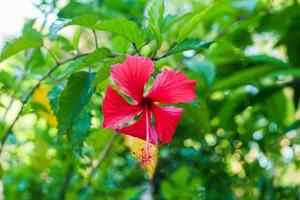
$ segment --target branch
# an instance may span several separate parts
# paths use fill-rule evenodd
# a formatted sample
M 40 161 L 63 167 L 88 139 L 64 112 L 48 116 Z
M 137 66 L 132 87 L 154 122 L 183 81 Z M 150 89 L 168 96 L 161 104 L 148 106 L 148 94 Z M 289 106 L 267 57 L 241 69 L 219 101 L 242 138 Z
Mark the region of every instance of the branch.
M 9 135 L 14 127 L 14 126 L 16 122 L 20 116 L 24 108 L 24 107 L 28 102 L 33 94 L 36 90 L 41 84 L 44 80 L 51 76 L 52 73 L 56 70 L 62 65 L 69 62 L 77 59 L 84 56 L 89 55 L 87 54 L 81 54 L 69 59 L 67 59 L 64 61 L 60 62 L 50 69 L 38 82 L 30 91 L 27 96 L 26 96 L 22 102 L 22 105 L 15 118 L 11 124 L 6 131 L 5 131 L 1 140 L 0 153 L 0 157 L 3 150 L 3 147 Z
M 97 160 L 95 165 L 92 168 L 91 172 L 88 176 L 88 180 L 84 187 L 81 189 L 83 189 L 91 185 L 91 183 L 92 179 L 95 174 L 97 170 L 101 165 L 107 156 L 109 152 L 110 151 L 118 133 L 116 132 L 115 132 L 110 139 L 107 144 L 102 151 Z
M 58 200 L 64 200 L 65 198 L 65 194 L 70 184 L 72 176 L 74 172 L 74 167 L 73 162 L 71 162 L 68 168 L 67 174 L 65 178 L 64 182 L 61 189 L 59 193 Z

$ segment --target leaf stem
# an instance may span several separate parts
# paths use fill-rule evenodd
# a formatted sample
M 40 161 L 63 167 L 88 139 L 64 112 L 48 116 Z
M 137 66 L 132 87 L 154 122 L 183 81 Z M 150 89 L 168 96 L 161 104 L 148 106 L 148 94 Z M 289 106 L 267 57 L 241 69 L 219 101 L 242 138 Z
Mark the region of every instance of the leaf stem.
M 94 30 L 92 30 L 94 37 L 96 50 L 97 49 L 99 48 L 97 37 L 96 31 Z
M 56 57 L 51 50 L 44 46 L 42 47 L 47 51 L 54 61 L 55 61 L 56 65 L 60 65 L 60 63 Z
M 136 52 L 139 56 L 141 56 L 140 52 L 135 43 L 133 43 L 133 46 Z

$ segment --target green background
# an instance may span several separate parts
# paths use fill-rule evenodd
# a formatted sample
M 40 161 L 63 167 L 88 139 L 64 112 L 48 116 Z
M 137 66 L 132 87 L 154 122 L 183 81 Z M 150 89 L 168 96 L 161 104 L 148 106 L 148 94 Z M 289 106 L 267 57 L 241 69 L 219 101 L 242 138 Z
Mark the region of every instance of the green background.
M 261 0 L 221 1 L 171 0 L 150 2 L 145 0 L 95 0 L 75 1 L 41 0 L 36 5 L 44 15 L 44 19 L 30 19 L 25 22 L 22 35 L 3 44 L 0 67 L 0 138 L 4 137 L 23 103 L 22 111 L 12 130 L 8 132 L 0 159 L 0 195 L 8 199 L 194 199 L 250 199 L 292 199 L 300 199 L 300 137 L 299 133 L 300 121 L 299 99 L 300 95 L 300 6 L 298 0 Z M 113 140 L 112 146 L 108 146 L 114 133 L 101 127 L 103 116 L 101 109 L 104 93 L 109 82 L 108 76 L 111 64 L 122 62 L 125 54 L 138 54 L 155 59 L 156 75 L 164 66 L 183 71 L 189 78 L 197 81 L 197 98 L 193 103 L 180 105 L 185 111 L 171 143 L 159 147 L 159 158 L 154 176 L 151 181 L 146 172 L 141 170 L 130 150 L 124 143 L 124 137 L 118 134 Z M 58 128 L 52 127 L 39 112 L 51 113 L 48 107 L 33 100 L 32 93 L 43 76 L 42 84 L 50 88 L 47 98 L 50 102 L 52 111 L 58 122 Z M 92 177 L 88 175 L 104 150 L 108 150 L 101 165 L 95 169 Z M 56 16 L 56 23 L 49 22 L 49 16 Z M 112 53 L 119 56 L 111 58 Z

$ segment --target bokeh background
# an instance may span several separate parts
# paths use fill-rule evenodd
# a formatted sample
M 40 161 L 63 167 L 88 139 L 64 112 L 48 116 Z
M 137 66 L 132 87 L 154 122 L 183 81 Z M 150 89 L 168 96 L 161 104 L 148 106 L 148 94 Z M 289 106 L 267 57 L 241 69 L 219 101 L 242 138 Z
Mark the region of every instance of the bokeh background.
M 109 80 L 97 85 L 97 91 L 92 97 L 88 105 L 91 115 L 88 129 L 81 141 L 81 145 L 74 150 L 72 145 L 77 142 L 67 137 L 58 142 L 55 115 L 55 100 L 66 84 L 67 77 L 74 72 L 73 66 L 75 62 L 65 65 L 46 80 L 27 103 L 6 142 L 0 160 L 0 199 L 183 199 L 227 199 L 262 199 L 266 200 L 281 199 L 300 200 L 300 109 L 299 105 L 300 87 L 300 2 L 296 0 L 226 0 L 206 13 L 203 18 L 195 23 L 188 37 L 213 42 L 207 49 L 180 52 L 154 62 L 158 70 L 165 66 L 183 71 L 192 79 L 197 80 L 197 100 L 191 104 L 181 105 L 185 110 L 172 142 L 164 146 L 159 146 L 157 163 L 155 163 L 152 170 L 141 171 L 132 152 L 132 148 L 122 135 L 114 135 L 113 131 L 101 128 L 102 118 L 101 107 L 104 92 Z M 154 2 L 143 0 L 85 0 L 79 1 L 69 0 L 0 0 L 0 49 L 7 42 L 19 37 L 29 29 L 36 29 L 44 39 L 44 48 L 21 51 L 0 63 L 0 136 L 2 137 L 20 109 L 22 100 L 36 83 L 54 64 L 53 55 L 59 60 L 63 60 L 79 53 L 91 52 L 95 47 L 94 35 L 90 29 L 82 26 L 69 26 L 57 32 L 57 23 L 88 13 L 95 13 L 102 21 L 117 18 L 126 18 L 147 29 L 149 16 L 148 11 Z M 211 0 L 164 0 L 165 18 L 173 19 L 190 12 L 198 13 L 215 3 Z M 119 54 L 129 54 L 133 52 L 133 48 L 128 41 L 119 35 L 97 30 L 96 34 L 99 47 L 106 47 Z M 187 21 L 182 20 L 173 25 L 169 30 L 162 34 L 162 45 L 156 55 L 162 55 L 178 37 L 178 33 Z M 141 51 L 142 55 L 150 55 L 155 48 L 155 41 L 151 40 Z M 112 136 L 116 136 L 99 167 L 95 167 Z M 97 72 L 102 64 L 93 66 L 92 71 Z M 93 168 L 95 173 L 89 176 Z

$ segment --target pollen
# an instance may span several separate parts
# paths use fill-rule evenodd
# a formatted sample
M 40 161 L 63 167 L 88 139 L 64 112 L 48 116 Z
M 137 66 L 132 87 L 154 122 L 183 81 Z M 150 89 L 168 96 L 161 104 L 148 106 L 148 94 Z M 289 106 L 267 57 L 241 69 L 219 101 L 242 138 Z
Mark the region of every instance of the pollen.
M 143 170 L 147 170 L 149 168 L 155 168 L 156 164 L 157 157 L 157 153 L 155 149 L 156 148 L 152 148 L 152 145 L 146 144 L 146 142 L 143 148 L 141 148 L 140 152 L 136 153 L 137 152 L 133 152 L 133 154 L 138 160 L 140 165 L 140 169 Z

